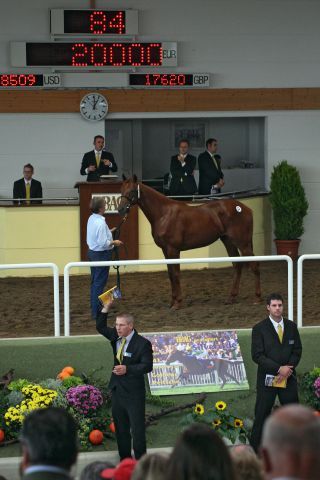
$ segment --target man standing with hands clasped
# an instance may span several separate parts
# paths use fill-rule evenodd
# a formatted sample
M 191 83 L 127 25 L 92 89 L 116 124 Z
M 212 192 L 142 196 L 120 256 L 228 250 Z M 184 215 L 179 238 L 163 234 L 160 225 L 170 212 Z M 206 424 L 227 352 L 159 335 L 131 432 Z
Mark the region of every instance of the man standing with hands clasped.
M 261 439 L 263 425 L 265 420 L 270 414 L 277 395 L 278 395 L 281 405 L 292 403 L 298 403 L 298 397 L 297 382 L 295 372 L 295 368 L 298 364 L 300 360 L 302 352 L 302 345 L 297 327 L 294 322 L 282 317 L 283 309 L 283 299 L 281 295 L 277 293 L 272 293 L 267 298 L 267 309 L 269 313 L 269 317 L 254 326 L 252 330 L 252 358 L 254 362 L 258 364 L 257 381 L 257 395 L 255 409 L 255 419 L 251 436 L 251 444 L 257 452 Z
M 131 440 L 133 440 L 133 448 L 136 460 L 140 458 L 146 451 L 145 418 L 145 386 L 144 375 L 152 371 L 153 365 L 153 357 L 152 346 L 149 340 L 139 335 L 134 328 L 134 319 L 132 315 L 126 313 L 118 314 L 116 318 L 115 327 L 109 327 L 106 322 L 112 302 L 104 304 L 96 323 L 97 331 L 110 341 L 114 357 L 114 365 L 109 385 L 112 395 L 112 414 L 115 425 L 118 448 L 120 460 L 131 457 Z

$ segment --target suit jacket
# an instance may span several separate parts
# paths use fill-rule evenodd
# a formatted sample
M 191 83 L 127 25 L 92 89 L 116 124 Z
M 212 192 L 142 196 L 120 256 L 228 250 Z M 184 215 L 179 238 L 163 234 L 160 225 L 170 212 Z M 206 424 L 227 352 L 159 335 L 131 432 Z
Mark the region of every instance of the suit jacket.
M 300 360 L 302 352 L 302 346 L 299 333 L 296 324 L 288 319 L 284 319 L 284 329 L 282 343 L 280 341 L 277 333 L 269 317 L 252 327 L 252 347 L 251 351 L 253 361 L 258 364 L 257 383 L 258 387 L 264 386 L 266 374 L 276 375 L 280 367 L 284 365 L 292 365 L 296 367 Z M 293 373 L 295 374 L 295 369 Z
M 218 169 L 217 169 L 211 156 L 207 150 L 199 155 L 198 159 L 199 173 L 199 187 L 198 191 L 200 195 L 206 195 L 210 194 L 211 188 L 214 185 L 221 179 L 224 177 L 223 173 L 221 169 L 221 156 L 216 154 L 214 156 L 218 166 Z
M 86 169 L 91 165 L 96 166 L 96 161 L 95 152 L 93 149 L 92 151 L 85 153 L 83 157 L 80 171 L 81 175 L 87 175 L 87 182 L 99 181 L 101 175 L 108 175 L 111 169 L 112 172 L 116 172 L 118 168 L 112 153 L 102 150 L 99 168 L 92 172 L 86 173 Z M 112 163 L 112 167 L 107 166 L 103 163 L 102 159 L 108 159 Z
M 13 189 L 13 198 L 26 198 L 26 193 L 25 182 L 24 178 L 23 178 L 14 182 Z M 42 187 L 41 182 L 33 179 L 31 180 L 30 193 L 30 197 L 31 199 L 38 198 L 42 198 Z M 40 200 L 36 201 L 32 201 L 31 203 L 35 203 L 40 204 L 43 202 Z M 20 203 L 24 203 L 26 202 L 22 202 Z M 17 203 L 19 202 L 14 202 Z
M 196 166 L 196 158 L 192 155 L 188 154 L 185 158 L 185 163 L 184 167 L 178 159 L 178 154 L 171 157 L 170 171 L 172 178 L 170 184 L 169 191 L 170 195 L 190 195 L 194 194 L 197 190 L 197 186 L 194 177 L 193 173 Z
M 128 396 L 145 395 L 145 388 L 144 375 L 152 371 L 153 365 L 153 355 L 152 346 L 149 340 L 138 334 L 136 329 L 126 349 L 126 352 L 123 358 L 122 364 L 127 366 L 127 374 L 119 376 L 112 373 L 109 384 L 111 390 L 116 389 L 118 394 Z M 118 365 L 119 363 L 116 357 L 118 336 L 116 328 L 107 327 L 107 313 L 99 312 L 96 325 L 98 332 L 107 338 L 110 342 L 113 350 L 114 358 L 114 365 Z

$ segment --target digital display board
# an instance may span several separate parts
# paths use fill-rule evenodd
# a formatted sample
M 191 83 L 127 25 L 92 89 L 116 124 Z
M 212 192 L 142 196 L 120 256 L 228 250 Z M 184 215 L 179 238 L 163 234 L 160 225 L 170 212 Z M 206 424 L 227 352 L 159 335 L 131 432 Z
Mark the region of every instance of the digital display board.
M 116 10 L 94 9 L 83 9 L 79 10 L 73 9 L 50 9 L 50 30 L 52 35 L 92 35 L 96 36 L 107 35 L 134 35 L 138 33 L 138 10 Z
M 78 42 L 61 42 L 39 43 L 11 42 L 11 65 L 19 67 L 22 66 L 57 66 L 83 68 L 94 67 L 98 68 L 109 67 L 134 67 L 177 66 L 177 46 L 175 42 L 150 43 L 128 42 Z
M 199 73 L 195 74 L 171 73 L 150 73 L 146 74 L 129 74 L 129 86 L 155 87 L 209 87 L 209 74 L 203 74 Z
M 44 74 L 22 73 L 0 73 L 0 89 L 14 88 L 18 89 L 21 88 L 25 89 L 37 87 L 52 88 L 56 88 L 60 86 L 60 74 Z

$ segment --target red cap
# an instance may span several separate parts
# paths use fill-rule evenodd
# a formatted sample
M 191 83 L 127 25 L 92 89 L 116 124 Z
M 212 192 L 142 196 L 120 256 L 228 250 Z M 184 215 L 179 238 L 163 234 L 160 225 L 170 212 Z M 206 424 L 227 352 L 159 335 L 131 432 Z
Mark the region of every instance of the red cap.
M 102 470 L 101 474 L 100 472 L 100 477 L 104 479 L 123 480 L 130 480 L 133 471 L 137 463 L 137 460 L 130 458 L 126 458 L 119 463 L 117 467 L 110 469 L 110 468 Z

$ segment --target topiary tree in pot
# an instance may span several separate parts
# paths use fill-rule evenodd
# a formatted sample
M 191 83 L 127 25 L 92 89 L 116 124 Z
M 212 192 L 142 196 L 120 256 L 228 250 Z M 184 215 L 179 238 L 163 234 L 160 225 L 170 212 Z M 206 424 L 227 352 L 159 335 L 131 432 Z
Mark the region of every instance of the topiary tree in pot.
M 271 193 L 269 198 L 273 211 L 275 241 L 277 248 L 277 253 L 290 255 L 295 260 L 298 256 L 298 249 L 301 236 L 304 232 L 303 222 L 309 206 L 301 181 L 299 172 L 297 168 L 289 164 L 286 160 L 282 160 L 279 164 L 274 167 L 272 173 L 270 187 Z

